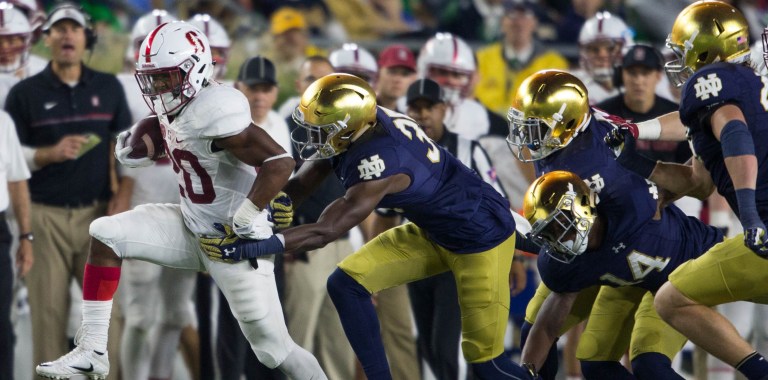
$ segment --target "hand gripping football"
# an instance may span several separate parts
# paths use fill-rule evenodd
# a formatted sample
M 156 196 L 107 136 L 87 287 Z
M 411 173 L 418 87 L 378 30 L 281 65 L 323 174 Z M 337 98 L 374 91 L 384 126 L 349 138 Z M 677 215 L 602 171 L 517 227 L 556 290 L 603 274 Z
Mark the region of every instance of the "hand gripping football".
M 132 148 L 132 151 L 128 154 L 128 158 L 136 159 L 148 157 L 152 160 L 156 160 L 165 157 L 166 153 L 164 147 L 164 137 L 158 119 L 156 115 L 150 115 L 140 120 L 132 126 L 126 144 Z

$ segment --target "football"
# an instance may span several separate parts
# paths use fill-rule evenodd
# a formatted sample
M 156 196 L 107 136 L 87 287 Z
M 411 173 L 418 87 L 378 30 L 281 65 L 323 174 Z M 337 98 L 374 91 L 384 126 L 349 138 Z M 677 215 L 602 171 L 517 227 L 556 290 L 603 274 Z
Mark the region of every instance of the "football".
M 126 144 L 133 149 L 127 156 L 134 159 L 148 157 L 152 160 L 157 160 L 165 156 L 164 141 L 163 134 L 157 116 L 151 115 L 140 120 L 130 128 L 130 134 L 127 139 Z

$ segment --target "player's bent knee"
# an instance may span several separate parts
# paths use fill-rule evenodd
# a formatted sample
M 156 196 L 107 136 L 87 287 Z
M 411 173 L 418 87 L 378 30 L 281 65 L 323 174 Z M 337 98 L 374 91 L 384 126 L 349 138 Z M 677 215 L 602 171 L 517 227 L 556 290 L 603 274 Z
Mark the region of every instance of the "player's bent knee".
M 124 256 L 116 249 L 118 242 L 124 239 L 124 232 L 119 222 L 114 218 L 110 216 L 105 216 L 92 221 L 89 227 L 89 233 L 92 238 L 97 240 L 111 249 L 121 258 Z

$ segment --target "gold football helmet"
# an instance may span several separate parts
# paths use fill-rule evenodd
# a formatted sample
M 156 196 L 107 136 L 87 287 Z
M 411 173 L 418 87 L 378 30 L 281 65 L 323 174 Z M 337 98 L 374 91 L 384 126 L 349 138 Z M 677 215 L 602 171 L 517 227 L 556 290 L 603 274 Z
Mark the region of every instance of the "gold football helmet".
M 548 254 L 558 261 L 569 263 L 578 256 L 585 252 L 588 244 L 588 236 L 596 218 L 595 197 L 594 193 L 576 174 L 565 171 L 554 171 L 543 175 L 534 181 L 525 194 L 523 209 L 525 218 L 531 223 L 532 227 L 530 234 L 532 240 L 547 249 Z
M 309 160 L 329 158 L 345 151 L 349 145 L 376 123 L 377 106 L 375 93 L 368 83 L 359 77 L 347 74 L 335 73 L 319 78 L 305 90 L 292 116 L 293 120 L 302 128 L 293 130 L 291 137 L 302 159 Z
M 533 161 L 541 159 L 566 146 L 591 120 L 588 95 L 586 88 L 580 80 L 571 74 L 561 70 L 544 70 L 533 74 L 523 81 L 517 91 L 508 112 L 510 134 L 507 138 L 508 145 L 517 158 L 523 161 Z
M 665 69 L 670 80 L 675 86 L 680 87 L 695 72 L 707 64 L 722 61 L 734 63 L 742 63 L 748 60 L 750 50 L 748 24 L 745 18 L 740 11 L 725 2 L 704 0 L 696 2 L 688 6 L 680 12 L 666 41 L 666 46 L 673 51 L 677 59 L 666 63 Z

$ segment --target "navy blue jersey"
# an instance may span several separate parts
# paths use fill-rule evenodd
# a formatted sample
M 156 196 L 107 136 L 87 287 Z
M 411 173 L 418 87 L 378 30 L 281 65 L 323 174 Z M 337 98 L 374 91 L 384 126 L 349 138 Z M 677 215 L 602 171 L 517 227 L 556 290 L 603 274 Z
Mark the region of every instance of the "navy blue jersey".
M 762 220 L 768 222 L 768 144 L 761 139 L 768 134 L 768 78 L 762 77 L 748 67 L 727 63 L 716 63 L 704 67 L 687 80 L 681 95 L 680 112 L 681 121 L 688 127 L 694 153 L 710 173 L 719 193 L 725 197 L 734 212 L 738 213 L 738 206 L 732 181 L 726 168 L 720 143 L 714 136 L 709 120 L 711 115 L 720 105 L 729 104 L 737 105 L 745 116 L 746 122 L 755 144 L 755 152 L 758 164 L 756 195 L 757 208 Z
M 401 173 L 410 176 L 411 185 L 403 191 L 385 196 L 377 207 L 394 209 L 425 231 L 430 238 L 441 246 L 455 253 L 472 253 L 485 251 L 495 247 L 510 237 L 515 229 L 515 223 L 509 208 L 509 202 L 494 189 L 452 155 L 429 139 L 412 119 L 390 110 L 379 108 L 377 114 L 377 126 L 351 145 L 348 150 L 332 160 L 335 172 L 347 189 L 361 182 L 375 180 Z
M 685 215 L 678 207 L 667 207 L 662 210 L 661 220 L 652 220 L 644 224 L 643 228 L 634 234 L 609 243 L 603 243 L 599 249 L 585 252 L 568 264 L 557 261 L 547 254 L 538 254 L 538 265 L 542 281 L 552 290 L 560 293 L 575 292 L 597 284 L 612 286 L 637 286 L 654 292 L 666 281 L 669 274 L 682 263 L 705 253 L 709 248 L 723 240 L 722 232 L 717 228 L 706 225 L 697 219 Z
M 668 206 L 662 211 L 660 220 L 653 220 L 657 210 L 658 190 L 655 184 L 616 163 L 616 153 L 604 143 L 603 138 L 614 126 L 601 118 L 602 114 L 595 110 L 589 125 L 564 148 L 535 163 L 538 175 L 556 170 L 567 170 L 580 176 L 598 195 L 597 211 L 606 226 L 603 242 L 598 250 L 585 252 L 567 265 L 555 260 L 547 254 L 539 254 L 538 265 L 542 279 L 549 288 L 557 292 L 575 292 L 587 287 L 599 284 L 618 286 L 634 285 L 655 290 L 665 281 L 669 273 L 681 263 L 706 251 L 708 247 L 722 240 L 722 234 L 718 229 L 709 227 L 695 219 L 689 218 L 675 205 Z
M 537 176 L 556 170 L 563 170 L 575 173 L 598 195 L 597 209 L 599 214 L 608 221 L 607 235 L 616 238 L 627 236 L 637 231 L 641 226 L 654 217 L 657 209 L 658 191 L 656 185 L 642 177 L 626 169 L 617 162 L 615 152 L 604 143 L 603 137 L 615 127 L 606 121 L 600 119 L 598 113 L 594 113 L 589 125 L 572 139 L 566 147 L 542 159 L 534 162 Z

